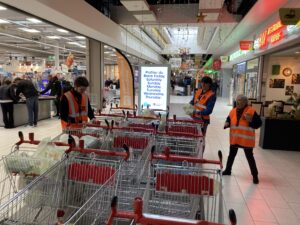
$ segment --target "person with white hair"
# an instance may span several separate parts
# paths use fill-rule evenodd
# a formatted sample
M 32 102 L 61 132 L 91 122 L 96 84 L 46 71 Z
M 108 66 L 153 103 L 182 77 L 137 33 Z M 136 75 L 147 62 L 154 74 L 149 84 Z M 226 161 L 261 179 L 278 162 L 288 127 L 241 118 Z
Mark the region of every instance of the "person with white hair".
M 248 100 L 246 96 L 242 95 L 238 95 L 236 99 L 236 108 L 232 109 L 227 118 L 223 129 L 230 128 L 230 150 L 227 162 L 226 167 L 222 174 L 225 175 L 231 175 L 231 172 L 235 157 L 239 148 L 243 148 L 246 157 L 253 177 L 253 183 L 258 185 L 259 181 L 258 176 L 258 172 L 256 164 L 253 153 L 253 149 L 255 146 L 255 129 L 258 129 L 262 124 L 260 117 L 252 107 L 248 105 Z

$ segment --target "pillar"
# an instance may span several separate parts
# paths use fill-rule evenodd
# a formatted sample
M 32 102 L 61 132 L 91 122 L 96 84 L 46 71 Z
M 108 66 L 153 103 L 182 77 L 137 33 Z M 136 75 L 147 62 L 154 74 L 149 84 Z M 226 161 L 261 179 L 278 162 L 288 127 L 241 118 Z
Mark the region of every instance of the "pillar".
M 57 47 L 56 46 L 54 50 L 55 64 L 55 70 L 60 70 L 59 67 L 59 48 Z
M 88 52 L 87 55 L 87 79 L 89 80 L 90 86 L 89 90 L 90 94 L 90 100 L 92 107 L 96 108 L 97 109 L 101 109 L 102 107 L 102 92 L 103 86 L 104 56 L 103 58 L 104 54 L 103 48 L 104 50 L 104 46 L 101 42 L 91 39 L 89 39 L 87 45 Z

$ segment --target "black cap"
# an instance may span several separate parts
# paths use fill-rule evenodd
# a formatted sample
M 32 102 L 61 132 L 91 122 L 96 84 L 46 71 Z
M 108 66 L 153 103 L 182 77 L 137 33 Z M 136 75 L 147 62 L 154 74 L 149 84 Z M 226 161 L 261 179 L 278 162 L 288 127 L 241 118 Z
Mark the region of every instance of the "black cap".
M 201 80 L 201 83 L 206 83 L 211 85 L 213 83 L 212 79 L 208 76 L 204 76 Z

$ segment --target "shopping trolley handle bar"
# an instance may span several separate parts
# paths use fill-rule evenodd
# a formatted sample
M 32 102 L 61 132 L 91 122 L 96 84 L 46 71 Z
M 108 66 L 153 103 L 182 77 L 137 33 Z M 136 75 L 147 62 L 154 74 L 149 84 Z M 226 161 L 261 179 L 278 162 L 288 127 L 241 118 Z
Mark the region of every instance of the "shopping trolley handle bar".
M 84 148 L 78 147 L 73 147 L 71 148 L 64 153 L 68 154 L 72 152 L 77 152 L 86 154 L 90 154 L 93 153 L 97 155 L 106 156 L 111 156 L 122 157 L 125 159 L 123 160 L 128 160 L 128 159 L 130 155 L 129 151 L 121 152 L 117 152 L 108 150 Z
M 170 152 L 170 148 L 168 147 L 166 147 L 163 153 L 155 154 L 153 149 L 152 147 L 151 154 L 151 160 L 155 159 L 158 160 L 162 160 L 178 162 L 186 162 L 202 164 L 215 164 L 220 165 L 221 170 L 223 168 L 222 161 L 220 160 L 210 160 L 194 157 L 186 156 L 171 154 Z
M 38 145 L 41 141 L 37 140 L 34 139 L 34 133 L 29 133 L 29 139 L 27 140 L 24 139 L 24 136 L 22 132 L 20 131 L 18 132 L 20 140 L 15 144 L 18 145 L 19 145 L 27 143 L 28 144 Z M 57 146 L 70 146 L 69 144 L 62 142 L 52 142 L 52 141 L 50 142 Z
M 157 134 L 162 135 L 174 136 L 181 137 L 199 138 L 201 138 L 204 136 L 201 134 L 202 135 L 198 134 L 194 134 L 190 133 L 180 132 L 169 131 L 167 127 L 166 130 L 166 132 L 161 132 L 157 131 Z
M 177 114 L 174 114 L 172 119 L 169 119 L 166 121 L 171 122 L 180 122 L 184 123 L 197 124 L 202 124 L 205 123 L 201 120 L 185 119 L 180 118 L 179 120 L 176 115 Z
M 122 115 L 114 114 L 110 114 L 98 113 L 100 114 L 96 115 L 96 118 L 98 115 L 98 117 L 102 116 L 109 117 L 117 117 L 121 118 L 125 117 Z
M 216 223 L 204 221 L 196 220 L 184 219 L 172 217 L 143 213 L 143 202 L 142 198 L 139 197 L 135 198 L 134 203 L 134 210 L 132 211 L 118 211 L 117 208 L 117 197 L 114 197 L 112 201 L 111 208 L 111 213 L 107 221 L 106 225 L 111 225 L 113 222 L 113 218 L 121 218 L 134 220 L 137 223 L 143 225 L 149 224 L 156 225 L 170 225 L 168 224 L 177 225 L 221 225 Z

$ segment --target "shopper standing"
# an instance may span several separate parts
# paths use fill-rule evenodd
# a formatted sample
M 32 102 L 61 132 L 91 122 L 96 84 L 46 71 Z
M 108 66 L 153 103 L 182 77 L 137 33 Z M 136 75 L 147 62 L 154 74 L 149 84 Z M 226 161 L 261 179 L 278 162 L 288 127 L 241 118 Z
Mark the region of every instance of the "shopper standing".
M 54 101 L 56 108 L 56 114 L 55 116 L 59 117 L 60 115 L 59 110 L 60 112 L 60 100 L 62 91 L 61 84 L 57 77 L 57 76 L 52 77 L 52 75 L 49 75 L 48 78 L 49 82 L 45 89 L 39 93 L 42 95 L 46 93 L 50 90 L 50 96 L 54 96 L 56 97 Z
M 213 111 L 214 106 L 216 101 L 216 97 L 214 92 L 213 92 L 211 88 L 212 84 L 212 80 L 210 77 L 206 76 L 202 78 L 201 83 L 201 89 L 198 89 L 195 93 L 193 98 L 190 102 L 190 104 L 195 106 L 196 109 L 192 117 L 197 120 L 203 120 L 204 124 L 203 125 L 202 131 L 203 135 L 205 135 L 207 130 L 208 125 L 210 122 L 210 115 Z
M 19 99 L 20 98 L 19 95 L 22 94 L 23 94 L 26 99 L 26 103 L 28 114 L 28 123 L 26 127 L 35 127 L 37 126 L 38 116 L 38 92 L 35 88 L 33 84 L 30 80 L 23 80 L 20 78 L 16 78 L 14 81 L 14 82 L 16 86 L 16 95 Z
M 231 175 L 232 166 L 234 162 L 235 157 L 239 148 L 243 148 L 246 157 L 253 177 L 253 184 L 259 184 L 258 173 L 253 153 L 253 149 L 255 146 L 255 129 L 259 128 L 262 124 L 260 117 L 252 107 L 248 105 L 248 101 L 247 97 L 243 95 L 239 95 L 236 99 L 236 108 L 232 109 L 224 125 L 224 129 L 230 128 L 230 150 L 227 162 L 226 168 L 222 174 L 225 175 Z
M 91 107 L 88 97 L 85 93 L 89 84 L 88 80 L 84 77 L 80 76 L 75 79 L 74 84 L 74 88 L 63 95 L 61 101 L 60 114 L 61 112 L 61 125 L 63 130 L 69 127 L 76 127 L 76 124 L 80 123 L 84 123 L 88 122 L 88 118 L 91 120 L 95 118 L 94 113 Z
M 9 79 L 5 79 L 7 80 L 4 80 L 3 84 L 0 88 L 0 100 L 3 117 L 4 127 L 7 128 L 14 128 L 14 124 L 13 109 L 14 109 L 13 102 L 12 91 L 11 82 Z

